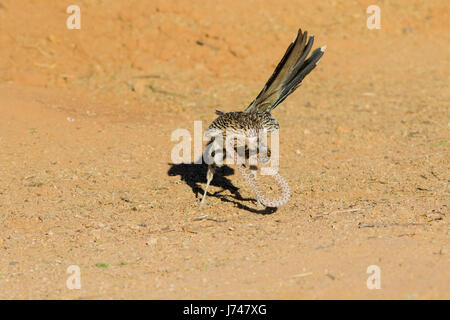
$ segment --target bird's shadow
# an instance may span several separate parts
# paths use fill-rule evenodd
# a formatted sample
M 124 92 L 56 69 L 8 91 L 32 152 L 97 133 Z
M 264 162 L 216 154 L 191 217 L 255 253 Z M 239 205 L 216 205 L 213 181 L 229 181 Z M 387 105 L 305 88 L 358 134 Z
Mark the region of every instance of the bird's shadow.
M 265 209 L 260 210 L 247 206 L 241 202 L 251 202 L 256 204 L 257 200 L 253 198 L 246 198 L 242 197 L 239 191 L 226 176 L 233 175 L 235 171 L 230 166 L 225 165 L 217 168 L 213 179 L 210 184 L 211 185 L 221 188 L 222 189 L 213 193 L 208 192 L 206 197 L 215 197 L 224 202 L 230 202 L 236 205 L 238 208 L 246 210 L 250 212 L 261 214 L 270 214 L 276 212 L 277 208 L 266 207 Z M 168 171 L 168 176 L 177 176 L 179 175 L 184 182 L 191 187 L 193 193 L 195 194 L 196 198 L 200 198 L 203 196 L 204 190 L 200 185 L 200 183 L 206 184 L 206 175 L 208 166 L 204 163 L 199 164 L 191 163 L 175 164 L 169 163 L 170 167 Z M 228 190 L 232 195 L 224 195 L 223 192 Z

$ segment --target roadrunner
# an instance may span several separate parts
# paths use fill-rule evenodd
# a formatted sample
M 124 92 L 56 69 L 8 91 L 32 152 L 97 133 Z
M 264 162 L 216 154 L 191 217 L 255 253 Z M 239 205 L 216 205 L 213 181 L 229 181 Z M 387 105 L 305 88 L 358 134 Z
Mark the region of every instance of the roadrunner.
M 290 45 L 272 75 L 258 95 L 244 111 L 224 113 L 216 110 L 219 117 L 214 120 L 205 132 L 206 136 L 210 138 L 205 152 L 209 152 L 216 139 L 220 136 L 222 143 L 226 138 L 227 133 L 243 137 L 249 140 L 259 140 L 258 148 L 251 148 L 246 144 L 243 150 L 234 143 L 234 152 L 248 160 L 252 152 L 257 154 L 257 162 L 261 164 L 267 163 L 271 155 L 270 148 L 260 141 L 263 134 L 276 132 L 279 128 L 278 122 L 270 112 L 286 99 L 291 93 L 295 91 L 305 77 L 313 70 L 324 53 L 326 46 L 314 50 L 308 58 L 307 57 L 311 50 L 315 38 L 300 30 L 295 39 Z M 258 203 L 270 207 L 278 207 L 287 202 L 290 196 L 289 186 L 282 176 L 275 172 L 273 174 L 276 181 L 283 193 L 279 199 L 267 199 L 262 192 L 257 183 L 256 173 L 249 170 L 250 166 L 238 162 L 237 166 L 241 173 L 247 181 L 257 196 Z M 203 206 L 209 185 L 213 178 L 216 169 L 221 163 L 213 162 L 208 166 L 206 187 L 199 208 Z M 226 158 L 228 151 L 222 144 L 222 160 Z M 212 157 L 217 152 L 217 148 L 211 152 Z

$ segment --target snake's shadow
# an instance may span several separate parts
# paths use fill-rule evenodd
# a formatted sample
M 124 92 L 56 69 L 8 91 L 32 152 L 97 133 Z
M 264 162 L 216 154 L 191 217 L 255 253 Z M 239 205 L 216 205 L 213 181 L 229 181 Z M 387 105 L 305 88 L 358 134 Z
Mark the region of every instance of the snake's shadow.
M 231 180 L 225 177 L 234 174 L 235 170 L 228 166 L 225 165 L 217 168 L 213 179 L 210 185 L 221 188 L 222 189 L 213 193 L 208 192 L 207 197 L 215 197 L 220 199 L 221 201 L 234 203 L 237 207 L 254 213 L 263 214 L 270 214 L 275 212 L 278 208 L 270 208 L 268 207 L 262 210 L 255 209 L 244 204 L 241 202 L 251 202 L 255 204 L 258 202 L 253 198 L 245 198 L 241 196 L 239 189 L 232 184 Z M 204 190 L 199 183 L 206 184 L 207 164 L 203 163 L 199 164 L 192 163 L 176 164 L 169 163 L 170 167 L 168 171 L 168 176 L 180 176 L 182 181 L 183 181 L 190 186 L 197 199 L 199 199 L 203 196 Z M 223 192 L 228 190 L 232 195 L 223 195 Z

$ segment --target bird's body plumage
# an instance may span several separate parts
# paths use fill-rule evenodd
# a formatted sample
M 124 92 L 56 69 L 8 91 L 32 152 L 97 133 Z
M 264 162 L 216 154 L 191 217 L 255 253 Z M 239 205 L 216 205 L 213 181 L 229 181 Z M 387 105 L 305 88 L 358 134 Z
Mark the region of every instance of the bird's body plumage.
M 307 32 L 302 32 L 300 28 L 295 39 L 287 49 L 284 55 L 271 76 L 259 94 L 244 111 L 230 112 L 226 113 L 215 111 L 220 116 L 211 123 L 206 132 L 206 136 L 210 137 L 209 145 L 213 142 L 218 135 L 226 136 L 227 132 L 250 138 L 258 137 L 260 133 L 277 131 L 279 127 L 278 121 L 272 116 L 270 112 L 286 99 L 301 83 L 304 78 L 313 70 L 324 53 L 325 46 L 314 50 L 308 58 L 307 57 L 311 50 L 314 40 L 313 36 L 308 37 Z M 207 183 L 203 197 L 200 206 L 204 203 L 208 187 L 214 175 L 216 164 L 208 165 Z M 272 204 L 276 204 L 285 203 L 289 197 L 289 189 L 287 186 L 287 194 L 284 195 L 284 201 L 265 201 L 265 203 Z M 249 183 L 254 185 L 255 181 L 251 181 L 250 176 L 246 172 L 246 166 L 239 167 Z M 287 184 L 282 177 L 278 175 L 275 179 L 280 182 L 282 189 L 286 191 Z M 269 155 L 271 150 L 264 146 L 265 150 Z M 261 191 L 255 192 L 259 195 Z M 262 200 L 258 196 L 258 201 Z
M 279 129 L 279 125 L 278 122 L 270 113 L 266 112 L 257 111 L 249 113 L 239 111 L 237 112 L 221 113 L 219 117 L 212 122 L 208 128 L 206 134 L 223 133 L 226 131 L 237 134 L 242 134 L 248 137 L 257 137 L 259 133 L 263 131 L 272 132 Z

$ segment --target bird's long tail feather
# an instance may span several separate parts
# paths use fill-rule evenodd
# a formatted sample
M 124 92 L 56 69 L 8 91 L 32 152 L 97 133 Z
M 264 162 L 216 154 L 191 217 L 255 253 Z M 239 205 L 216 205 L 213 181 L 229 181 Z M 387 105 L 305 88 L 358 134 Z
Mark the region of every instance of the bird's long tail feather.
M 307 58 L 314 42 L 314 36 L 308 36 L 306 31 L 302 33 L 301 28 L 296 38 L 293 43 L 289 46 L 280 62 L 262 90 L 252 103 L 247 107 L 246 112 L 264 111 L 269 112 L 275 108 L 289 96 L 301 83 L 304 78 L 313 70 L 324 53 L 326 46 L 314 50 L 311 55 Z

